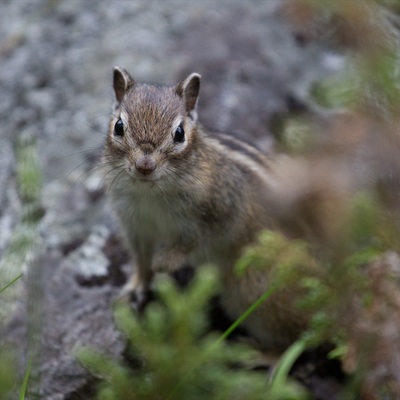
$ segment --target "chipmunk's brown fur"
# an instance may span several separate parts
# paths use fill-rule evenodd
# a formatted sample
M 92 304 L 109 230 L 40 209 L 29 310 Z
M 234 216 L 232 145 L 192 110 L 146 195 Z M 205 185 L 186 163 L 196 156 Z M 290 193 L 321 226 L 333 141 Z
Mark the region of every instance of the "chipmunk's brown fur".
M 175 270 L 187 262 L 195 266 L 208 262 L 218 265 L 222 272 L 222 303 L 229 315 L 235 319 L 268 288 L 268 275 L 261 271 L 247 275 L 241 279 L 234 276 L 232 268 L 244 247 L 255 240 L 261 229 L 273 227 L 272 214 L 269 202 L 270 161 L 256 148 L 233 136 L 208 132 L 197 123 L 196 106 L 200 83 L 200 75 L 192 74 L 176 86 L 160 87 L 136 83 L 124 69 L 116 67 L 114 73 L 115 108 L 111 118 L 104 153 L 104 162 L 108 170 L 106 174 L 112 203 L 121 223 L 129 247 L 135 260 L 136 272 L 126 288 L 126 292 L 134 291 L 138 304 L 144 300 L 154 272 Z M 266 348 L 274 350 L 282 349 L 292 341 L 304 326 L 306 319 L 292 309 L 292 303 L 284 294 L 271 297 L 247 322 L 247 326 Z

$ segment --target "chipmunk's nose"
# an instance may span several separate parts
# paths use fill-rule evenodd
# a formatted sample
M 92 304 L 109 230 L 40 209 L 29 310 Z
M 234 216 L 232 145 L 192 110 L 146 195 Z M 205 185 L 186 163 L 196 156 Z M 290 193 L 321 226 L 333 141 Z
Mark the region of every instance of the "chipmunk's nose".
M 140 157 L 136 160 L 135 165 L 136 169 L 141 173 L 145 175 L 148 175 L 152 173 L 156 168 L 156 163 L 153 157 L 146 155 Z

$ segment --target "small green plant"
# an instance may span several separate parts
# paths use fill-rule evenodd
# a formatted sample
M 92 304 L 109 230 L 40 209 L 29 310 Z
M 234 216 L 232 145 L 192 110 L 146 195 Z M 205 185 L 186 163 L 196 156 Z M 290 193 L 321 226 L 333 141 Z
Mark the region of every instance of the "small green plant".
M 216 288 L 216 272 L 209 268 L 202 268 L 188 289 L 182 292 L 167 277 L 157 280 L 156 289 L 161 301 L 150 304 L 141 319 L 126 307 L 117 307 L 115 314 L 117 323 L 126 334 L 130 347 L 131 355 L 141 361 L 141 367 L 134 370 L 115 360 L 111 360 L 91 350 L 85 349 L 79 352 L 79 358 L 82 363 L 104 379 L 96 396 L 97 400 L 132 399 L 239 399 L 299 400 L 307 398 L 305 391 L 299 386 L 287 378 L 287 369 L 269 384 L 265 373 L 247 370 L 239 367 L 258 357 L 256 352 L 247 346 L 225 342 L 224 335 L 219 337 L 207 331 L 207 305 Z

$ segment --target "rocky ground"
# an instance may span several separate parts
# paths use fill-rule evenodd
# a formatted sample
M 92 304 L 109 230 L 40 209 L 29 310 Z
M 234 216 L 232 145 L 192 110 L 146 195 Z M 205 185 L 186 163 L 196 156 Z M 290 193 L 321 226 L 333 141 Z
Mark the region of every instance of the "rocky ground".
M 42 218 L 39 223 L 36 243 L 22 266 L 7 262 L 1 264 L 0 287 L 23 269 L 23 278 L 15 285 L 16 295 L 1 304 L 8 314 L 1 332 L 7 343 L 21 350 L 23 371 L 30 352 L 35 352 L 35 372 L 31 375 L 39 388 L 41 398 L 51 400 L 83 399 L 92 389 L 91 377 L 76 362 L 73 353 L 80 345 L 90 345 L 119 358 L 125 345 L 114 325 L 110 305 L 124 281 L 128 257 L 120 244 L 113 214 L 106 202 L 102 179 L 96 168 L 112 102 L 111 73 L 113 65 L 125 66 L 137 80 L 164 83 L 175 83 L 194 70 L 203 76 L 199 114 L 203 124 L 220 130 L 241 132 L 268 149 L 274 144 L 272 132 L 287 113 L 305 110 L 313 83 L 340 67 L 341 58 L 329 50 L 326 43 L 293 30 L 285 20 L 281 1 L 156 1 L 2 0 L 0 16 L 0 121 L 0 254 L 6 255 L 22 212 L 22 204 L 16 177 L 16 150 L 22 141 L 36 142 L 43 178 L 41 196 Z

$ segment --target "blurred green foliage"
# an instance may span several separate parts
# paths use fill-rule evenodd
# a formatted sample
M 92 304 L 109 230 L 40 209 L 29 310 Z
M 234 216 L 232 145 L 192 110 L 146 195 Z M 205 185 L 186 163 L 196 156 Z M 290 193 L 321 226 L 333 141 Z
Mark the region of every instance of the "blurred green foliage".
M 359 346 L 363 350 L 355 355 L 348 346 L 349 341 L 354 339 L 354 334 L 360 329 L 359 340 L 362 341 L 374 334 L 367 328 L 361 330 L 359 326 L 368 326 L 373 317 L 374 304 L 387 304 L 379 318 L 391 319 L 390 309 L 397 306 L 391 304 L 391 297 L 383 298 L 379 288 L 381 284 L 371 281 L 371 277 L 365 270 L 384 258 L 388 251 L 398 248 L 399 226 L 386 210 L 373 192 L 360 192 L 350 200 L 351 206 L 347 218 L 338 234 L 340 240 L 334 240 L 330 243 L 332 247 L 328 257 L 321 257 L 317 245 L 299 240 L 290 240 L 279 232 L 267 231 L 262 233 L 257 244 L 250 246 L 236 265 L 238 273 L 242 273 L 248 268 L 264 268 L 269 277 L 269 285 L 277 290 L 290 287 L 297 282 L 297 287 L 304 289 L 303 294 L 297 298 L 297 306 L 310 316 L 309 327 L 296 345 L 304 344 L 304 348 L 313 348 L 329 343 L 334 346 L 329 357 L 336 357 L 342 360 L 357 357 L 355 362 L 360 363 L 353 378 L 345 388 L 346 395 L 356 398 L 369 373 L 368 369 L 364 368 L 362 360 L 371 360 L 379 349 L 374 348 L 371 343 L 367 346 Z M 387 394 L 387 399 L 395 399 L 393 391 Z M 381 392 L 382 388 L 377 386 L 374 390 Z M 390 354 L 387 359 L 381 362 L 390 362 Z M 396 350 L 396 342 L 391 346 Z
M 299 400 L 308 398 L 304 390 L 294 382 L 288 379 L 286 373 L 281 373 L 274 385 L 268 384 L 265 373 L 239 368 L 257 358 L 257 353 L 248 346 L 227 342 L 207 331 L 208 319 L 206 311 L 210 298 L 215 293 L 217 280 L 215 270 L 202 267 L 189 288 L 183 291 L 177 288 L 169 278 L 164 278 L 157 281 L 156 290 L 161 301 L 150 304 L 141 318 L 125 307 L 117 307 L 115 314 L 117 323 L 125 333 L 128 339 L 131 356 L 140 361 L 141 367 L 132 370 L 117 360 L 111 360 L 89 349 L 81 350 L 78 356 L 82 363 L 104 379 L 95 398 L 99 400 L 129 399 L 242 399 Z M 293 361 L 289 354 L 289 363 Z
M 15 360 L 11 354 L 4 349 L 0 349 L 0 399 L 11 399 L 11 394 L 15 388 L 16 382 L 16 365 Z
M 16 171 L 17 185 L 22 206 L 20 218 L 14 230 L 10 241 L 0 261 L 0 299 L 2 306 L 0 313 L 0 319 L 2 323 L 8 320 L 9 315 L 12 310 L 16 300 L 21 295 L 21 284 L 19 280 L 23 275 L 22 271 L 27 258 L 34 247 L 38 245 L 37 225 L 43 215 L 40 200 L 42 184 L 42 173 L 35 141 L 31 140 L 22 140 L 17 143 L 15 151 L 17 164 Z M 25 374 L 22 383 L 18 383 L 18 376 L 9 348 L 0 353 L 0 399 L 14 398 L 16 390 L 20 384 L 20 399 L 24 399 L 27 393 L 30 374 L 30 365 L 26 367 Z
M 40 197 L 42 185 L 42 174 L 35 141 L 20 141 L 16 148 L 17 170 L 17 178 L 18 188 L 22 205 L 22 210 L 20 218 L 15 228 L 9 244 L 0 262 L 0 281 L 8 282 L 21 271 L 22 265 L 28 253 L 37 242 L 38 238 L 36 229 L 38 223 L 43 215 L 43 211 L 40 204 Z M 10 276 L 10 271 L 13 271 L 14 276 Z

